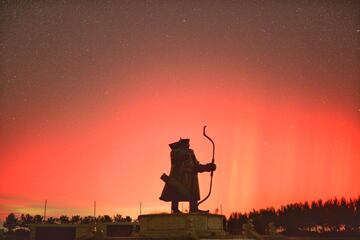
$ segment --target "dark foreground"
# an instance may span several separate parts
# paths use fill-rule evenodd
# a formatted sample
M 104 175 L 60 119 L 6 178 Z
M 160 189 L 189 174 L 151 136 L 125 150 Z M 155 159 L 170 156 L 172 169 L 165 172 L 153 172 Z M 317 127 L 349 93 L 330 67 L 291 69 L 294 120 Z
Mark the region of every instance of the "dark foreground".
M 215 240 L 216 239 L 230 239 L 237 240 L 235 239 L 242 240 L 277 240 L 359 240 L 360 238 L 358 237 L 291 237 L 280 235 L 273 236 L 267 235 L 263 235 L 255 237 L 250 237 L 238 235 L 239 236 L 232 235 L 228 235 L 228 236 L 221 238 L 211 238 L 211 239 Z M 153 240 L 155 239 L 144 238 L 137 236 L 133 236 L 131 237 L 116 237 L 94 238 L 87 238 L 82 240 L 139 240 Z M 31 240 L 29 236 L 10 236 L 2 235 L 1 237 L 0 235 L 0 240 Z M 191 238 L 183 238 L 179 239 L 169 238 L 163 238 L 159 240 L 186 240 Z M 205 238 L 203 240 L 208 239 L 210 240 L 210 238 Z

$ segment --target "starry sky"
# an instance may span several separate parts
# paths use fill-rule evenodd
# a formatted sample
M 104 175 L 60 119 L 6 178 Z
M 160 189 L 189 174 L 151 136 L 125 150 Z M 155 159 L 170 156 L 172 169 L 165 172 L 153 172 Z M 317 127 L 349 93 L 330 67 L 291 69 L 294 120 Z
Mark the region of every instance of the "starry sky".
M 97 201 L 98 213 L 112 215 L 116 213 L 137 217 L 141 201 L 143 213 L 169 212 L 170 205 L 158 199 L 163 187 L 160 177 L 163 172 L 168 173 L 170 165 L 168 144 L 182 137 L 191 139 L 190 143 L 201 163 L 211 162 L 211 144 L 202 135 L 202 126 L 207 125 L 208 135 L 214 139 L 217 148 L 215 157 L 218 168 L 214 175 L 213 195 L 200 207 L 212 211 L 221 206 L 225 214 L 300 201 L 344 197 L 357 197 L 360 193 L 360 146 L 360 1 L 198 1 L 45 1 L 39 2 L 1 1 L 0 22 L 0 220 L 10 212 L 41 214 L 44 200 L 48 199 L 48 215 L 91 215 L 93 200 Z M 206 196 L 210 178 L 208 172 L 199 176 L 202 197 Z

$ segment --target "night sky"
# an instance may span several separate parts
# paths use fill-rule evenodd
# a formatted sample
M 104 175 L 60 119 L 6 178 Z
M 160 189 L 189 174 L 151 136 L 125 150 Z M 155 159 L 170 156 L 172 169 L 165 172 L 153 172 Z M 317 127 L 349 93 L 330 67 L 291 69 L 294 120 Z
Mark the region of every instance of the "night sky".
M 207 125 L 208 135 L 214 139 L 217 149 L 213 193 L 201 207 L 212 212 L 221 205 L 225 214 L 300 201 L 345 197 L 357 197 L 360 193 L 360 61 L 360 1 L 199 1 L 47 1 L 28 3 L 21 1 L 1 1 L 0 21 L 0 220 L 10 212 L 41 214 L 44 200 L 48 200 L 48 215 L 91 215 L 93 201 L 97 200 L 99 214 L 119 214 L 137 217 L 139 202 L 143 203 L 143 213 L 170 212 L 170 205 L 158 200 L 164 183 L 159 179 L 163 172 L 168 173 L 170 168 L 169 143 L 176 141 L 181 137 L 191 139 L 190 143 L 201 163 L 211 162 L 211 144 L 202 135 L 202 126 Z M 207 172 L 200 175 L 201 196 L 206 196 L 210 177 Z

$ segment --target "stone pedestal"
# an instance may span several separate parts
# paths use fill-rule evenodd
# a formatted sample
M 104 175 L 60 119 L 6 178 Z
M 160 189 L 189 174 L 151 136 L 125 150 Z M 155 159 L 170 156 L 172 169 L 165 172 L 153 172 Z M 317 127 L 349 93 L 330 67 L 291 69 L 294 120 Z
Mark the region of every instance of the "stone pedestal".
M 141 215 L 139 216 L 140 230 L 140 236 L 147 238 L 188 238 L 188 237 L 196 239 L 201 238 L 213 238 L 222 237 L 225 235 L 224 226 L 224 216 L 222 215 L 203 213 L 196 213 L 186 214 L 181 213 L 177 214 L 157 214 Z

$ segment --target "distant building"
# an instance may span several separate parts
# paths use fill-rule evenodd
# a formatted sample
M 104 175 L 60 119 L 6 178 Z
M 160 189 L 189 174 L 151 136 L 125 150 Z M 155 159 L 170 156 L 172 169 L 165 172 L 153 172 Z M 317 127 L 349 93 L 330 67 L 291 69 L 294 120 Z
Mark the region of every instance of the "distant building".
M 66 240 L 85 239 L 94 235 L 95 228 L 94 224 L 31 224 L 30 227 L 31 235 L 30 240 Z M 124 237 L 136 235 L 137 232 L 139 232 L 139 224 L 132 222 L 123 222 L 119 223 L 100 223 L 96 225 L 96 231 L 101 234 L 105 237 Z

